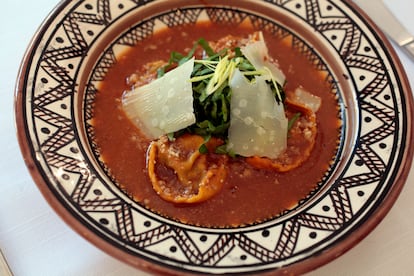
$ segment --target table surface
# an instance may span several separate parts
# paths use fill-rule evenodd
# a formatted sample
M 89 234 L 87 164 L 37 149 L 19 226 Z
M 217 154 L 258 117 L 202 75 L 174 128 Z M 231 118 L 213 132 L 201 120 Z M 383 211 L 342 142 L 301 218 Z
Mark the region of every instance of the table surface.
M 46 16 L 57 4 L 59 0 L 39 0 L 35 1 L 19 0 L 2 0 L 3 12 L 0 18 L 0 36 L 2 44 L 0 54 L 0 122 L 1 134 L 0 138 L 1 148 L 0 172 L 2 176 L 0 182 L 0 248 L 6 257 L 13 273 L 17 275 L 148 275 L 113 258 L 86 241 L 61 220 L 54 212 L 42 196 L 30 176 L 21 156 L 15 132 L 13 104 L 14 104 L 14 88 L 20 62 L 30 40 Z M 397 202 L 379 226 L 354 248 L 332 262 L 308 274 L 309 275 L 411 275 L 414 270 L 414 199 L 414 167 L 411 167 L 409 178 Z M 386 3 L 411 32 L 414 33 L 414 18 L 411 13 L 414 9 L 414 1 L 398 0 L 387 0 Z M 409 59 L 401 50 L 396 49 L 405 68 L 412 87 L 414 87 L 414 61 Z

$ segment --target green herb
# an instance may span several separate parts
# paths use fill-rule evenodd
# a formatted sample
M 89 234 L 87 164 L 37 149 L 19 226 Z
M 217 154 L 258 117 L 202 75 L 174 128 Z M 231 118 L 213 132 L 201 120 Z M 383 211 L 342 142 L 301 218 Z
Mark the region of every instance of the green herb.
M 175 134 L 173 133 L 169 133 L 168 132 L 167 137 L 170 142 L 175 140 Z
M 199 152 L 202 154 L 207 154 L 208 153 L 208 149 L 206 145 L 207 144 L 202 144 L 199 149 Z
M 198 134 L 205 138 L 205 142 L 199 149 L 200 153 L 206 153 L 207 149 L 205 143 L 213 136 L 226 140 L 228 135 L 228 129 L 230 125 L 230 110 L 231 90 L 229 86 L 229 82 L 235 70 L 238 68 L 249 81 L 254 81 L 255 77 L 270 73 L 265 70 L 258 70 L 244 57 L 240 48 L 233 49 L 234 57 L 230 59 L 230 49 L 224 49 L 218 52 L 214 51 L 206 40 L 201 38 L 197 41 L 187 55 L 175 52 L 171 53 L 168 64 L 158 70 L 158 77 L 160 77 L 170 70 L 182 64 L 192 58 L 200 47 L 205 54 L 203 59 L 195 59 L 195 65 L 190 80 L 192 83 L 194 104 L 194 108 L 196 119 L 196 123 L 184 130 L 184 132 Z M 268 83 L 274 94 L 277 101 L 283 103 L 284 99 L 284 93 L 282 85 L 273 80 Z M 217 148 L 215 152 L 231 155 L 226 149 L 226 144 Z M 174 136 L 182 134 L 182 130 Z
M 210 140 L 211 139 L 211 135 L 204 135 L 204 142 L 199 148 L 199 152 L 202 154 L 206 154 L 208 153 L 208 149 L 206 145 Z
M 291 130 L 295 122 L 300 118 L 302 114 L 301 113 L 297 113 L 289 120 L 288 125 L 288 131 Z
M 236 154 L 232 151 L 227 149 L 227 146 L 228 145 L 224 144 L 219 146 L 215 149 L 215 153 L 218 154 L 220 154 L 227 155 L 233 158 L 237 157 L 236 156 Z

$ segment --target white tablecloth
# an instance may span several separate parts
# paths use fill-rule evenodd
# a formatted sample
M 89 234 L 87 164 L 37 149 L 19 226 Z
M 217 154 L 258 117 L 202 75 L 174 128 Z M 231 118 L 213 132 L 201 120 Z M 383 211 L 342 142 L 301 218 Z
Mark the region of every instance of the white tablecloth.
M 0 247 L 7 259 L 12 270 L 16 276 L 21 275 L 147 275 L 128 266 L 102 252 L 77 234 L 57 216 L 42 196 L 30 176 L 21 156 L 15 133 L 13 105 L 14 101 L 14 87 L 19 65 L 29 41 L 43 20 L 58 2 L 57 0 L 3 0 L 1 6 L 3 13 L 0 17 L 0 36 L 1 40 L 0 55 L 0 125 L 1 131 L 0 142 L 1 148 L 0 171 L 1 175 L 0 186 Z M 341 257 L 309 274 L 310 275 L 414 275 L 414 167 L 411 171 L 407 184 L 398 200 L 390 212 L 378 227 L 358 245 Z M 392 4 L 392 9 L 410 30 L 414 34 L 414 1 L 400 0 L 387 0 L 387 4 Z M 397 49 L 412 85 L 414 88 L 414 62 L 408 59 L 406 55 Z

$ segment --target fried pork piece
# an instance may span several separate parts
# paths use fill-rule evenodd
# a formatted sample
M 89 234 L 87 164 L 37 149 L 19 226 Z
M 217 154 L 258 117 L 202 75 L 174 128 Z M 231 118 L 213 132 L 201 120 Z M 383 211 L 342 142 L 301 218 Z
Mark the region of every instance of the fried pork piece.
M 165 136 L 151 143 L 148 156 L 148 167 L 149 175 L 153 188 L 164 200 L 175 203 L 195 203 L 202 202 L 212 197 L 220 191 L 227 176 L 227 165 L 228 157 L 224 155 L 218 155 L 213 153 L 201 154 L 199 150 L 200 146 L 205 142 L 202 136 L 185 134 L 172 142 Z M 220 139 L 212 138 L 206 145 L 210 152 L 214 152 L 215 148 L 224 143 Z

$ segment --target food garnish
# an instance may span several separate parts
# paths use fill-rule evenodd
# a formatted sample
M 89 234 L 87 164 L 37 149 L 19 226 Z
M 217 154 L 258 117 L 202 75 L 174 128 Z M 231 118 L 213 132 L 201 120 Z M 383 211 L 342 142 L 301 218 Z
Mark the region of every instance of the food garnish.
M 186 56 L 173 51 L 168 62 L 158 61 L 152 64 L 162 64 L 155 72 L 153 67 L 148 76 L 142 78 L 146 80 L 154 78 L 152 82 L 137 86 L 123 94 L 122 106 L 126 114 L 151 142 L 147 158 L 148 174 L 154 189 L 162 199 L 175 203 L 195 203 L 205 201 L 219 192 L 227 175 L 228 156 L 245 158 L 246 162 L 256 168 L 285 172 L 300 166 L 309 156 L 314 146 L 317 132 L 316 113 L 321 105 L 321 99 L 300 87 L 293 92 L 285 93 L 285 76 L 269 55 L 262 33 L 253 33 L 246 42 L 231 49 L 225 48 L 214 49 L 206 40 L 200 38 Z M 297 148 L 301 148 L 305 150 L 298 153 Z M 168 175 L 167 180 L 162 175 Z
M 128 116 L 144 133 L 149 139 L 156 139 L 165 134 L 171 139 L 186 133 L 201 135 L 207 143 L 210 137 L 217 137 L 223 139 L 226 145 L 219 148 L 216 152 L 245 156 L 265 156 L 273 159 L 286 148 L 287 126 L 283 103 L 285 96 L 283 88 L 285 77 L 282 71 L 271 61 L 262 33 L 255 33 L 246 45 L 232 49 L 222 49 L 215 52 L 204 39 L 199 39 L 187 56 L 173 51 L 167 64 L 158 70 L 158 79 L 146 85 L 137 87 L 131 91 L 125 92 L 123 99 L 123 108 Z M 202 59 L 193 59 L 200 46 L 203 52 Z M 249 90 L 254 91 L 260 86 L 260 94 L 250 95 Z M 199 150 L 205 151 L 204 143 Z M 191 98 L 189 92 L 190 85 L 192 93 Z M 267 134 L 270 139 L 264 139 Z
M 123 98 L 123 109 L 132 122 L 136 125 L 151 139 L 155 139 L 167 133 L 171 133 L 177 131 L 194 124 L 196 120 L 194 115 L 192 86 L 188 81 L 194 66 L 194 59 L 191 59 L 180 66 L 152 82 L 140 87 L 135 90 L 124 93 Z

